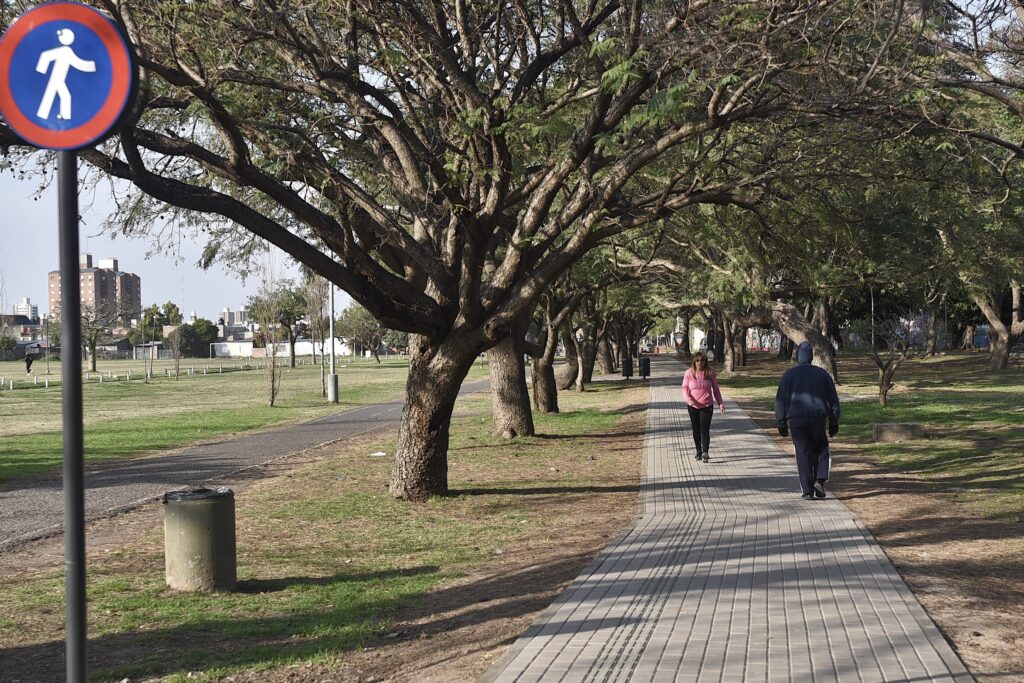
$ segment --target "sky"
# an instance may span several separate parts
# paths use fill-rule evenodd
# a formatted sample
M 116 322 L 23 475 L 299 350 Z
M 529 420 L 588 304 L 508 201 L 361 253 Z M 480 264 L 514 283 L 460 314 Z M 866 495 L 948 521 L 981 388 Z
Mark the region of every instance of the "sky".
M 143 306 L 174 301 L 187 319 L 193 311 L 198 317 L 216 321 L 225 306 L 235 311 L 259 288 L 254 278 L 245 281 L 218 263 L 205 272 L 195 265 L 200 256 L 202 244 L 181 243 L 178 258 L 166 254 L 146 255 L 150 248 L 146 241 L 118 236 L 114 239 L 99 233 L 99 227 L 113 205 L 106 197 L 109 191 L 97 191 L 90 207 L 82 200 L 82 220 L 79 229 L 80 253 L 92 253 L 94 266 L 102 258 L 117 258 L 120 270 L 137 274 L 140 278 Z M 33 180 L 18 180 L 9 173 L 0 173 L 0 269 L 4 282 L 3 314 L 10 314 L 14 305 L 26 297 L 39 306 L 40 315 L 47 313 L 47 274 L 59 268 L 57 191 L 55 182 L 37 201 L 32 197 L 37 185 Z M 337 309 L 344 308 L 349 298 L 338 290 Z M 285 277 L 296 277 L 296 271 L 284 269 Z

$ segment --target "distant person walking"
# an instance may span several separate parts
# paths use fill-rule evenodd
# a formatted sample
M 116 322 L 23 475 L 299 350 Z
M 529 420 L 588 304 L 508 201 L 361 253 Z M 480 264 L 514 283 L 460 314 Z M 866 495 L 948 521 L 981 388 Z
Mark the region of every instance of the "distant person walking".
M 712 420 L 714 402 L 718 403 L 721 413 L 726 411 L 715 374 L 708 366 L 708 360 L 704 352 L 698 351 L 694 355 L 691 367 L 685 372 L 682 384 L 683 395 L 688 409 L 696 451 L 695 460 L 709 461 L 710 433 L 710 425 Z
M 31 368 L 35 358 L 31 351 L 32 350 L 26 350 L 25 358 L 26 370 L 26 374 L 31 374 Z
M 777 390 L 775 405 L 775 417 L 780 436 L 792 435 L 803 499 L 825 498 L 824 483 L 829 479 L 830 459 L 828 438 L 835 436 L 839 429 L 840 415 L 840 405 L 834 382 L 828 372 L 812 365 L 813 349 L 809 343 L 803 341 L 797 349 L 797 365 L 784 373 Z

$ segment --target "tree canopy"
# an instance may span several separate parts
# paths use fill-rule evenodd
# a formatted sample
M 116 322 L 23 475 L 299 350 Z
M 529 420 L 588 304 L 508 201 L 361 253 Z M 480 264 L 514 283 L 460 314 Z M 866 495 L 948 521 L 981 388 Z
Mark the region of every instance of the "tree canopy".
M 136 118 L 113 141 L 79 152 L 93 168 L 126 182 L 110 229 L 144 235 L 165 222 L 205 240 L 204 262 L 246 260 L 270 243 L 343 289 L 383 327 L 410 333 L 410 375 L 391 488 L 395 496 L 415 500 L 446 491 L 447 430 L 457 390 L 475 357 L 522 327 L 537 306 L 590 252 L 607 248 L 641 271 L 671 273 L 680 302 L 718 306 L 735 320 L 767 320 L 826 349 L 826 336 L 793 305 L 799 296 L 816 297 L 879 266 L 875 238 L 910 214 L 870 209 L 872 142 L 943 132 L 1014 152 L 1015 82 L 983 71 L 959 4 L 846 0 L 646 2 L 450 2 L 348 3 L 126 0 L 102 3 L 132 38 L 145 78 Z M 990 20 L 985 35 L 997 39 L 1003 65 L 1016 44 Z M 1007 112 L 999 130 L 979 124 L 979 111 L 996 106 Z M 19 145 L 11 130 L 0 126 L 0 145 Z M 913 232 L 924 224 L 915 217 L 896 226 Z

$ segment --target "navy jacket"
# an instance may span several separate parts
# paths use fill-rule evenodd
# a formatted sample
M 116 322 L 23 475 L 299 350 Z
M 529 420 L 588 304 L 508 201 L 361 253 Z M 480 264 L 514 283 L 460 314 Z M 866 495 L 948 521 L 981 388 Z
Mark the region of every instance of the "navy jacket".
M 809 343 L 805 342 L 798 347 L 797 356 L 798 364 L 784 374 L 778 387 L 775 404 L 775 417 L 777 424 L 781 427 L 791 419 L 827 418 L 830 425 L 838 427 L 840 418 L 840 404 L 835 385 L 830 375 L 823 369 L 812 365 L 813 351 Z

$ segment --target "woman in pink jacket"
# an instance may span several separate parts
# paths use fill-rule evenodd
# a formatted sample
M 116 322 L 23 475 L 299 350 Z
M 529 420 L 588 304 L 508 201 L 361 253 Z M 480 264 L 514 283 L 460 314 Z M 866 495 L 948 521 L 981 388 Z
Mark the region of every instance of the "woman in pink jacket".
M 720 407 L 720 412 L 725 413 L 725 406 L 716 379 L 715 373 L 709 368 L 706 355 L 701 351 L 694 354 L 691 367 L 685 373 L 682 385 L 683 396 L 688 408 L 696 450 L 696 460 L 709 461 L 710 427 L 715 401 Z

